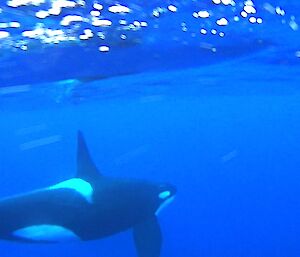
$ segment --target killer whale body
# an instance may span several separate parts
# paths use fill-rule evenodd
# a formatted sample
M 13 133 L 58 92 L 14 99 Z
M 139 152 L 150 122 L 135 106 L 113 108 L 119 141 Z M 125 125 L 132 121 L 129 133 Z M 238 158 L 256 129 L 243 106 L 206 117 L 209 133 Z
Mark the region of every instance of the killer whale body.
M 176 192 L 175 186 L 167 184 L 156 184 L 143 181 L 105 177 L 99 172 L 90 155 L 82 133 L 78 131 L 77 160 L 77 173 L 75 177 L 52 186 L 4 199 L 0 201 L 0 239 L 33 243 L 49 243 L 73 240 L 93 240 L 103 238 L 131 228 L 133 229 L 133 235 L 138 257 L 160 257 L 162 238 L 160 227 L 156 215 L 163 206 L 172 200 Z

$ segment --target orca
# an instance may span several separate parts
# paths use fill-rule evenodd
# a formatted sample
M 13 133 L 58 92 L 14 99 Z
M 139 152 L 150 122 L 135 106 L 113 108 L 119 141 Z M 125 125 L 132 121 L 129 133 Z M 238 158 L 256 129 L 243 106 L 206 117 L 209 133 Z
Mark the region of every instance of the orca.
M 173 199 L 176 193 L 176 188 L 170 184 L 157 184 L 145 181 L 130 179 L 122 179 L 103 176 L 97 168 L 91 157 L 82 133 L 78 130 L 77 163 L 77 173 L 75 177 L 51 186 L 23 194 L 6 198 L 0 201 L 0 239 L 32 243 L 55 243 L 76 240 L 86 241 L 100 239 L 132 228 L 136 250 L 139 257 L 160 257 L 162 242 L 162 233 L 156 216 L 162 208 Z

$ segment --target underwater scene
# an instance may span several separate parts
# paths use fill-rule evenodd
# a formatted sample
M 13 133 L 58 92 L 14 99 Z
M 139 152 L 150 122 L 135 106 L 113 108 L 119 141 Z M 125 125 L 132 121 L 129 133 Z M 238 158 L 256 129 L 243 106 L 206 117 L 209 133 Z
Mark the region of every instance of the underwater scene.
M 208 257 L 300 257 L 300 0 L 152 0 L 148 1 L 126 0 L 0 0 L 0 257 L 7 257 Z

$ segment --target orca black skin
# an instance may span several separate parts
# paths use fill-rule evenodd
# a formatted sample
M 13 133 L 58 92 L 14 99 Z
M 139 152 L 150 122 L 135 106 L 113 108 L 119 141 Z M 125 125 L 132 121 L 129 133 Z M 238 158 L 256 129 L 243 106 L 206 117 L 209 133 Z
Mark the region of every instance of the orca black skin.
M 90 156 L 84 139 L 81 132 L 78 132 L 77 169 L 76 177 L 62 182 L 50 187 L 37 190 L 21 195 L 0 200 L 0 239 L 36 243 L 59 242 L 71 240 L 96 240 L 132 228 L 137 253 L 139 257 L 159 257 L 162 239 L 160 228 L 156 216 L 161 207 L 172 200 L 176 192 L 175 186 L 167 184 L 155 184 L 143 181 L 110 178 L 100 174 Z

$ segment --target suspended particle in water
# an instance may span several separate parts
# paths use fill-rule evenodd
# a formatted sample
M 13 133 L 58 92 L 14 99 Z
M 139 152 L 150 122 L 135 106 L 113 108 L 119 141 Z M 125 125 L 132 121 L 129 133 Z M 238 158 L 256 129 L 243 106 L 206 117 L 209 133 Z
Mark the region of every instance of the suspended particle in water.
M 168 8 L 169 11 L 173 12 L 177 12 L 177 7 L 173 5 L 169 5 Z
M 206 35 L 207 34 L 207 30 L 203 28 L 200 30 L 200 32 L 201 34 Z
M 99 49 L 100 52 L 108 52 L 110 50 L 109 46 L 100 46 Z
M 226 18 L 222 18 L 216 21 L 217 25 L 221 26 L 225 26 L 228 25 L 228 20 Z
M 199 11 L 198 13 L 198 17 L 202 18 L 206 18 L 210 17 L 210 13 L 207 11 Z

